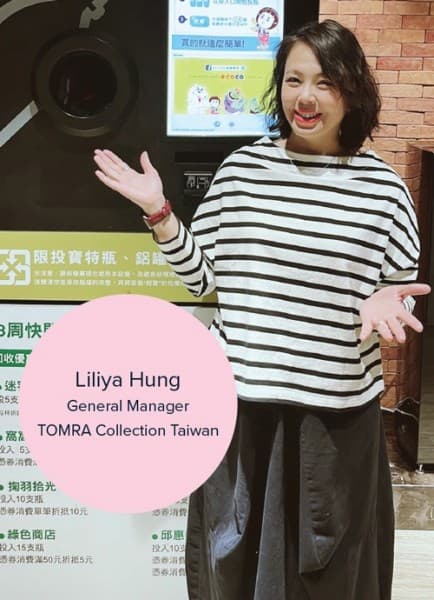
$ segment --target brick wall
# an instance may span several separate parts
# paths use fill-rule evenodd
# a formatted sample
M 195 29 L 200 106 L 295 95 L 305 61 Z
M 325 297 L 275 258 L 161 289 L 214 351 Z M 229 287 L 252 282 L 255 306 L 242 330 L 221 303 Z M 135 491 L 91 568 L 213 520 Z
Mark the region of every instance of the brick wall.
M 407 184 L 414 198 L 419 219 L 423 221 L 426 208 L 420 205 L 419 200 L 421 165 L 421 152 L 410 145 L 413 141 L 434 140 L 434 1 L 404 0 L 320 0 L 320 21 L 329 18 L 334 19 L 353 30 L 362 45 L 379 83 L 383 104 L 380 121 L 381 127 L 373 143 L 368 144 L 400 173 Z M 385 374 L 386 390 L 381 403 L 386 407 L 393 407 L 399 399 L 409 394 L 418 397 L 419 383 L 420 339 L 410 332 L 408 342 L 403 346 L 382 344 L 383 367 Z

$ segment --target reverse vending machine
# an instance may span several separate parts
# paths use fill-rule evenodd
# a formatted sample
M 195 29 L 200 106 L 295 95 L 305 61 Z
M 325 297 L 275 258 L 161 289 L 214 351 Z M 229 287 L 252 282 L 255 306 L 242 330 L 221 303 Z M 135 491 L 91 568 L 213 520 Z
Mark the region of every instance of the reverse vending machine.
M 268 131 L 260 101 L 270 77 L 275 48 L 287 30 L 318 17 L 318 0 L 0 0 L 0 60 L 3 82 L 0 97 L 0 485 L 0 560 L 2 572 L 2 590 L 19 598 L 29 597 L 49 600 L 81 598 L 186 600 L 184 549 L 188 498 L 151 513 L 130 515 L 105 513 L 78 504 L 46 480 L 26 448 L 17 416 L 20 381 L 28 356 L 46 330 L 77 303 L 108 294 L 132 293 L 156 296 L 180 304 L 206 322 L 213 305 L 211 300 L 200 306 L 173 275 L 143 224 L 139 209 L 101 184 L 94 175 L 93 148 L 110 148 L 138 170 L 140 153 L 146 149 L 163 180 L 165 193 L 179 216 L 188 224 L 221 161 L 234 149 Z

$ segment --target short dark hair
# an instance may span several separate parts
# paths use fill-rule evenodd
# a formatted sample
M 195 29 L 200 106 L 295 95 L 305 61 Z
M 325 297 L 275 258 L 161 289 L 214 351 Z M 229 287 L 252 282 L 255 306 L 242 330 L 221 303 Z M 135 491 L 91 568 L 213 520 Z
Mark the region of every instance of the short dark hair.
M 340 134 L 340 145 L 346 154 L 355 154 L 361 147 L 368 136 L 372 141 L 372 133 L 379 125 L 378 119 L 381 103 L 378 87 L 362 49 L 356 37 L 350 30 L 334 20 L 328 19 L 320 23 L 314 22 L 306 24 L 284 37 L 278 48 L 272 78 L 264 96 L 263 101 L 269 120 L 270 132 L 280 132 L 281 138 L 288 138 L 291 133 L 291 127 L 284 114 L 281 98 L 281 92 L 286 60 L 290 51 L 296 42 L 303 42 L 313 51 L 321 66 L 324 75 L 334 83 L 342 94 L 347 111 L 341 125 Z

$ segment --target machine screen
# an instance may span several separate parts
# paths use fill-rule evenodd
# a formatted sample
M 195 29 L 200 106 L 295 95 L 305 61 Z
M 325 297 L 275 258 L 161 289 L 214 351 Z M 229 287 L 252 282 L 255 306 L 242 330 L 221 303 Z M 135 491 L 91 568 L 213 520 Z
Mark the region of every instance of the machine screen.
M 283 18 L 284 0 L 169 0 L 167 114 L 167 135 L 187 137 L 208 136 L 259 136 L 267 132 L 261 98 L 269 82 L 272 71 L 274 54 L 283 34 Z

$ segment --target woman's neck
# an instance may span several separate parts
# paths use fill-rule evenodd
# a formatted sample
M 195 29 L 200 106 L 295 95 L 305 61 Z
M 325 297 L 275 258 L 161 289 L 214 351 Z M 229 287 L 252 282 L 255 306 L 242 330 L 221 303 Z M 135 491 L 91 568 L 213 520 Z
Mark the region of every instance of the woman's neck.
M 338 156 L 344 155 L 344 153 L 338 142 L 328 144 L 323 147 L 320 147 L 316 144 L 312 144 L 304 139 L 299 139 L 292 135 L 286 139 L 281 138 L 277 141 L 278 145 L 286 149 L 286 150 L 304 154 Z

